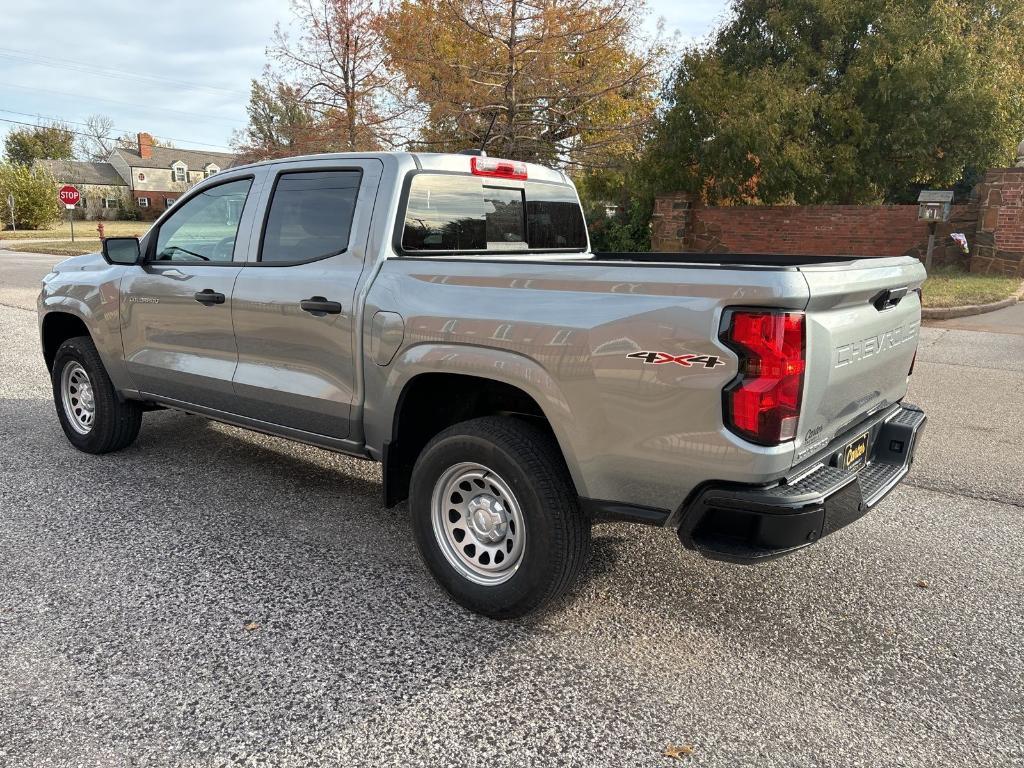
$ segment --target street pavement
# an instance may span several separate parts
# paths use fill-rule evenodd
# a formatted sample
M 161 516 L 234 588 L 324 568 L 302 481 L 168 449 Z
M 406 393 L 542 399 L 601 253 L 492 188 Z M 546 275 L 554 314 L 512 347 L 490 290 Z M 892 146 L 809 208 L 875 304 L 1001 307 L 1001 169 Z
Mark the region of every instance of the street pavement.
M 909 399 L 929 411 L 929 424 L 911 477 L 867 517 L 801 553 L 753 568 L 710 562 L 684 551 L 671 531 L 611 524 L 595 528 L 594 558 L 585 579 L 551 611 L 523 621 L 496 622 L 467 613 L 445 598 L 416 556 L 405 509 L 383 510 L 375 465 L 172 412 L 147 413 L 139 440 L 122 453 L 95 458 L 72 450 L 58 427 L 38 346 L 33 297 L 53 258 L 0 252 L 0 767 L 70 766 L 670 766 L 666 745 L 693 746 L 683 763 L 696 766 L 1024 766 L 1024 449 L 1024 335 L 925 327 Z

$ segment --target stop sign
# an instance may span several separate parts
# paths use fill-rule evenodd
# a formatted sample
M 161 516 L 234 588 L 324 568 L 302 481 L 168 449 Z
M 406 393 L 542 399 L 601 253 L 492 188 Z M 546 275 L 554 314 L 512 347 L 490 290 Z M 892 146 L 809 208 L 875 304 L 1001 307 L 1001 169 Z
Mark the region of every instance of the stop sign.
M 69 185 L 63 185 L 59 191 L 59 199 L 67 208 L 74 207 L 80 200 L 80 194 L 76 187 Z

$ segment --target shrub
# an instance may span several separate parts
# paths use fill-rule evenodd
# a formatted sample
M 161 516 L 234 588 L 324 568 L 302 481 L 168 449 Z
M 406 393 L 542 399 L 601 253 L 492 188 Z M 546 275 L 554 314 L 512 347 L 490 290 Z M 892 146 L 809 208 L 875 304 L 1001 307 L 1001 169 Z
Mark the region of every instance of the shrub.
M 3 212 L 3 221 L 8 227 L 10 223 L 10 212 L 7 206 L 8 194 L 13 194 L 16 226 L 20 229 L 44 229 L 56 222 L 62 210 L 58 200 L 56 184 L 52 176 L 42 169 L 13 164 L 0 163 L 0 208 Z

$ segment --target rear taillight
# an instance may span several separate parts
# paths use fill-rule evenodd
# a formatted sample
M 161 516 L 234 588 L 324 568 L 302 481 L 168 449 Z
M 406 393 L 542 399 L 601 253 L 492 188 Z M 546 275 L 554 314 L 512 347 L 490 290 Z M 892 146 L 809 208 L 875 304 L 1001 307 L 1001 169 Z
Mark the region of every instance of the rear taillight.
M 797 433 L 805 365 L 805 319 L 802 313 L 777 311 L 732 309 L 725 313 L 721 340 L 739 356 L 739 374 L 723 391 L 725 426 L 742 437 L 758 444 L 773 445 L 793 439 Z
M 524 180 L 528 179 L 528 170 L 526 164 L 522 162 L 480 156 L 471 158 L 471 171 L 474 175 L 507 179 Z

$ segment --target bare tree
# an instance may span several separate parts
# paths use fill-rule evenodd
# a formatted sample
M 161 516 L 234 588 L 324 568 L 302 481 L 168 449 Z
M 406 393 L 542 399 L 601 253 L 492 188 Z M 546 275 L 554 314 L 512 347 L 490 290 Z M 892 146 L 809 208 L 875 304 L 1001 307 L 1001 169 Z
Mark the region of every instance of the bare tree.
M 387 58 L 383 48 L 382 20 L 391 0 L 292 0 L 293 26 L 298 30 L 294 38 L 278 25 L 274 43 L 268 52 L 280 68 L 278 79 L 299 87 L 299 100 L 322 119 L 339 128 L 340 150 L 348 151 L 380 149 L 394 146 L 401 140 L 403 132 L 402 120 L 408 110 L 400 103 L 397 79 L 387 68 Z
M 106 161 L 110 154 L 119 142 L 114 134 L 114 122 L 109 116 L 101 114 L 92 114 L 85 119 L 84 126 L 79 133 L 77 144 L 77 154 L 83 159 L 96 162 Z

